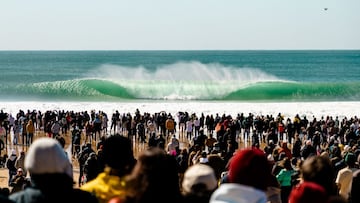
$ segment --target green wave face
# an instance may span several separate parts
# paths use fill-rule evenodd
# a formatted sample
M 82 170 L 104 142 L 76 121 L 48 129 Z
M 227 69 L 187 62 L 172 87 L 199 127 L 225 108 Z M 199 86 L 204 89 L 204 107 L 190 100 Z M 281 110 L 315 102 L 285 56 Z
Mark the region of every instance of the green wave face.
M 125 81 L 117 82 L 95 79 L 87 79 L 83 80 L 79 80 L 37 83 L 29 85 L 19 85 L 16 90 L 22 92 L 20 94 L 51 99 L 80 100 L 92 100 L 96 101 L 145 99 L 158 100 L 224 100 L 247 101 L 266 101 L 270 100 L 275 101 L 355 101 L 360 100 L 360 83 L 306 83 L 284 82 L 260 82 L 248 84 L 238 84 L 234 81 L 221 83 L 212 81 L 196 81 L 192 82 L 188 81 Z
M 27 99 L 32 98 L 44 100 L 58 100 L 77 101 L 82 100 L 89 101 L 134 100 L 138 99 L 161 100 L 221 100 L 248 101 L 355 101 L 360 100 L 360 82 L 340 82 L 336 83 L 324 82 L 293 82 L 278 78 L 261 70 L 253 68 L 226 67 L 220 64 L 204 64 L 197 62 L 181 62 L 151 70 L 141 67 L 128 67 L 105 65 L 90 71 L 84 78 L 60 81 L 53 81 L 33 83 L 24 83 L 5 87 L 0 85 L 0 95 L 7 95 L 16 97 L 22 99 Z
M 84 80 L 80 82 L 83 83 L 81 84 L 87 88 L 85 89 L 90 89 L 90 90 L 105 96 L 128 99 L 134 99 L 134 98 L 125 88 L 120 85 L 110 81 L 102 80 Z
M 134 99 L 134 97 L 123 87 L 113 82 L 104 80 L 94 79 L 85 79 L 81 80 L 58 81 L 54 82 L 47 82 L 28 84 L 23 84 L 17 85 L 13 91 L 16 91 L 18 95 L 23 95 L 27 97 L 38 98 L 50 100 L 56 99 L 65 100 L 83 100 L 100 101 L 107 100 L 130 99 Z
M 261 83 L 257 83 L 242 89 L 237 90 L 231 93 L 224 97 L 224 99 L 229 100 L 291 100 L 298 101 L 296 100 L 305 101 L 307 100 L 312 101 L 320 101 L 324 100 L 331 101 L 353 101 L 360 100 L 360 83 L 306 83 L 284 82 L 263 82 Z

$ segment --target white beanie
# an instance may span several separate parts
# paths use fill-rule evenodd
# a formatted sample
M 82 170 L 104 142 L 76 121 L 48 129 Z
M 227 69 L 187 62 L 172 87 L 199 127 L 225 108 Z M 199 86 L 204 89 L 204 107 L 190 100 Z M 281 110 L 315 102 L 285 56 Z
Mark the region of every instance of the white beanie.
M 43 174 L 54 174 L 58 173 L 62 174 L 66 174 L 72 178 L 73 178 L 72 168 L 71 164 L 64 151 L 60 145 L 55 139 L 43 137 L 35 140 L 30 146 L 25 158 L 25 162 L 24 165 L 27 170 L 32 174 L 40 175 Z
M 195 164 L 190 167 L 185 171 L 184 178 L 182 183 L 183 191 L 187 193 L 191 193 L 191 188 L 195 185 L 199 184 L 203 184 L 206 186 L 206 190 L 209 191 L 213 191 L 217 186 L 217 179 L 215 175 L 214 171 L 210 166 L 203 164 Z

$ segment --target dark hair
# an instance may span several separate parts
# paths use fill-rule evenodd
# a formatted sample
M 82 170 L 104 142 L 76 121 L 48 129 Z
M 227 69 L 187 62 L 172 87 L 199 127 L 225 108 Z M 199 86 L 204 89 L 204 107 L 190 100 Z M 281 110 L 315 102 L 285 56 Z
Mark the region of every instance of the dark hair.
M 281 163 L 279 165 L 286 169 L 287 170 L 292 170 L 293 169 L 291 163 L 290 159 L 287 157 L 285 157 L 282 161 L 281 159 Z
M 180 191 L 178 171 L 178 166 L 175 157 L 168 154 L 163 150 L 159 148 L 153 147 L 155 148 L 150 148 L 144 151 L 140 155 L 136 164 L 131 174 L 126 179 L 131 187 L 128 193 L 128 197 L 127 202 L 143 203 L 148 202 L 181 202 L 182 196 Z
M 309 181 L 317 183 L 325 188 L 326 191 L 328 195 L 335 195 L 336 193 L 336 186 L 334 180 L 335 175 L 334 168 L 332 167 L 330 159 L 328 157 L 320 156 L 311 156 L 305 160 L 301 166 L 301 176 L 304 180 L 305 181 Z
M 54 138 L 59 142 L 59 143 L 62 147 L 63 149 L 65 146 L 65 139 L 61 136 L 59 135 Z
M 105 164 L 110 167 L 114 169 L 118 170 L 119 174 L 117 175 L 122 176 L 130 172 L 133 165 L 134 165 L 135 161 L 133 154 L 133 150 L 132 149 L 130 140 L 127 138 L 119 135 L 115 135 L 113 136 L 108 137 L 110 138 L 105 139 L 103 146 L 103 158 Z

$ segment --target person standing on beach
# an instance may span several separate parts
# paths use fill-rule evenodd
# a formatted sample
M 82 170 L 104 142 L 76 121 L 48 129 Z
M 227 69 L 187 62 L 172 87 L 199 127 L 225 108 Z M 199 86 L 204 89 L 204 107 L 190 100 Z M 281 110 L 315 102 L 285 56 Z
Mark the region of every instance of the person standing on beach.
M 17 168 L 15 167 L 15 163 L 17 159 L 16 151 L 14 150 L 13 149 L 11 155 L 7 158 L 6 165 L 6 166 L 9 171 L 9 178 L 8 182 L 10 186 L 11 181 L 13 177 L 13 176 L 17 174 Z
M 6 132 L 4 131 L 6 131 L 1 122 L 0 125 L 0 145 L 3 146 L 5 145 Z M 1 149 L 2 151 L 2 148 Z
M 169 115 L 165 123 L 165 125 L 167 132 L 167 138 L 174 134 L 175 128 L 175 122 L 171 115 Z
M 277 179 L 280 184 L 281 190 L 281 198 L 282 202 L 288 202 L 288 199 L 292 188 L 291 181 L 292 176 L 294 173 L 295 172 L 291 164 L 290 159 L 291 158 L 285 157 L 280 163 L 283 168 L 280 171 L 276 176 Z
M 23 190 L 10 195 L 9 199 L 17 203 L 28 203 L 49 202 L 53 203 L 78 202 L 97 203 L 97 199 L 91 194 L 82 190 L 73 188 L 73 177 L 72 166 L 59 143 L 54 139 L 43 137 L 42 138 L 36 139 L 32 145 L 30 146 L 25 159 L 25 166 L 29 171 L 31 179 L 31 185 L 27 187 Z
M 22 173 L 25 177 L 27 174 L 27 170 L 25 168 L 25 164 L 24 166 L 25 160 L 25 151 L 21 151 L 20 154 L 20 156 L 16 159 L 15 166 L 17 169 L 22 168 Z
M 189 140 L 191 140 L 193 133 L 193 122 L 191 118 L 188 118 L 190 119 L 186 121 L 186 138 Z
M 269 181 L 271 176 L 271 172 L 269 164 L 264 152 L 258 149 L 254 148 L 250 148 L 237 151 L 235 155 L 231 159 L 229 163 L 229 171 L 226 177 L 229 182 L 221 184 L 212 194 L 210 198 L 210 203 L 216 203 L 220 202 L 225 203 L 267 203 L 267 197 L 265 192 L 269 184 Z
M 131 141 L 125 137 L 118 135 L 114 135 L 105 139 L 103 146 L 103 160 L 105 164 L 104 172 L 100 173 L 96 178 L 89 182 L 83 185 L 80 189 L 91 193 L 95 195 L 98 199 L 99 203 L 106 203 L 112 198 L 116 196 L 125 197 L 126 193 L 127 183 L 123 178 L 130 173 L 135 163 L 135 157 L 134 159 L 131 143 Z
M 19 120 L 21 124 L 22 127 L 20 128 L 22 129 L 21 131 L 22 143 L 24 147 L 28 141 L 26 140 L 28 140 L 27 136 L 27 132 L 26 128 L 27 124 L 27 119 L 24 117 L 20 117 Z
M 18 120 L 15 120 L 14 123 L 12 130 L 13 128 L 13 138 L 12 142 L 15 146 L 16 145 L 18 144 L 21 131 L 21 123 L 20 125 Z
M 152 202 L 157 203 L 163 203 L 167 202 L 176 203 L 183 203 L 183 196 L 180 191 L 179 177 L 177 172 L 178 166 L 175 157 L 168 154 L 163 150 L 159 148 L 149 148 L 141 153 L 135 166 L 131 173 L 127 176 L 125 182 L 129 184 L 128 188 L 126 192 L 126 197 L 122 196 L 116 196 L 110 201 L 118 203 L 120 202 L 127 203 L 148 203 Z
M 60 135 L 61 127 L 60 123 L 57 121 L 56 121 L 52 124 L 51 129 L 53 139 L 54 138 L 59 135 Z
M 9 126 L 8 131 L 8 133 L 9 135 L 15 123 L 15 118 L 11 115 L 13 114 L 9 114 L 8 117 Z
M 82 148 L 78 155 L 78 159 L 79 169 L 79 178 L 78 180 L 79 188 L 82 184 L 83 180 L 82 180 L 84 173 L 84 166 L 90 154 L 94 152 L 94 149 L 93 151 L 91 143 L 87 143 L 86 145 L 82 146 Z
M 26 130 L 27 136 L 26 145 L 28 146 L 33 142 L 33 138 L 35 131 L 35 127 L 32 120 L 30 118 L 28 122 L 27 121 Z
M 353 174 L 357 169 L 355 166 L 356 161 L 357 159 L 354 153 L 349 152 L 344 158 L 345 162 L 347 166 L 339 171 L 337 174 L 335 182 L 337 185 L 339 192 L 339 194 L 343 197 L 348 200 L 351 192 L 352 183 L 353 179 Z
M 111 120 L 110 133 L 111 133 L 113 129 L 114 133 L 113 131 L 114 135 L 116 132 L 117 123 L 120 119 L 120 115 L 117 109 L 116 112 L 112 114 Z

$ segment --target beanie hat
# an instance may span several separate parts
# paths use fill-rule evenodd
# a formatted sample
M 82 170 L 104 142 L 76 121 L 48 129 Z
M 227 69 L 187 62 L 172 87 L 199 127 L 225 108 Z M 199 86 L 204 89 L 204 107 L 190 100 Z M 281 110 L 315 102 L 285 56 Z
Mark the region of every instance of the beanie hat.
M 325 203 L 327 202 L 327 198 L 325 189 L 321 186 L 320 185 L 313 182 L 304 182 L 295 186 L 292 190 L 289 197 L 289 203 Z
M 32 174 L 40 175 L 43 174 L 66 174 L 70 177 L 73 178 L 72 168 L 71 164 L 64 151 L 60 145 L 59 142 L 54 139 L 50 138 L 43 137 L 36 140 L 31 144 L 25 158 L 25 162 L 24 165 L 27 170 Z
M 204 164 L 195 164 L 190 167 L 185 171 L 184 178 L 182 183 L 182 187 L 185 193 L 191 193 L 192 191 L 192 187 L 196 185 L 201 184 L 205 185 L 207 191 L 213 191 L 217 186 L 217 178 L 216 178 L 214 170 L 209 166 Z
M 237 183 L 245 185 L 254 187 L 261 190 L 266 190 L 268 184 L 268 180 L 271 174 L 271 173 L 267 158 L 264 152 L 259 149 L 254 148 L 248 149 L 240 150 L 231 158 L 229 168 L 229 183 Z
M 112 168 L 117 169 L 123 169 L 129 165 L 130 164 L 131 165 L 135 163 L 135 160 L 133 154 L 131 143 L 129 139 L 125 137 L 118 135 L 108 137 L 104 142 L 103 149 L 103 156 L 105 164 Z

